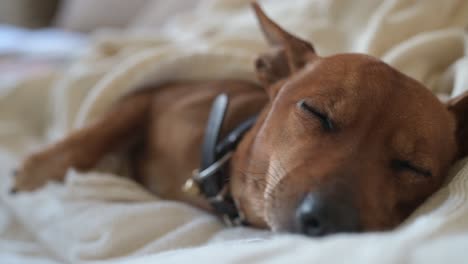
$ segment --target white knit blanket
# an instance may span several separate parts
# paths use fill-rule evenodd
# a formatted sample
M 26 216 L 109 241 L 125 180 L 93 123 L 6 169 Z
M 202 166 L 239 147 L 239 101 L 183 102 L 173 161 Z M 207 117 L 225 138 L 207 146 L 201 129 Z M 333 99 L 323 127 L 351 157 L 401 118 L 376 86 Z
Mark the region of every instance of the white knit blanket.
M 299 236 L 274 234 L 245 228 L 225 229 L 215 217 L 182 203 L 161 200 L 131 181 L 118 176 L 93 172 L 85 175 L 69 171 L 65 185 L 51 184 L 36 192 L 12 197 L 6 193 L 11 181 L 10 171 L 25 153 L 65 134 L 71 129 L 99 116 L 117 97 L 143 83 L 187 79 L 236 78 L 254 80 L 252 62 L 258 52 L 267 48 L 248 5 L 250 0 L 212 0 L 204 2 L 196 9 L 187 14 L 174 17 L 159 33 L 133 30 L 97 36 L 92 49 L 68 68 L 49 75 L 27 79 L 0 89 L 0 263 L 58 263 L 62 262 L 145 263 L 395 263 L 466 263 L 468 256 L 468 159 L 458 162 L 450 171 L 451 179 L 444 188 L 434 195 L 407 221 L 393 232 L 352 235 L 335 235 L 320 239 L 311 239 Z M 468 89 L 467 33 L 462 29 L 468 25 L 468 1 L 460 0 L 438 1 L 390 0 L 386 1 L 368 0 L 347 1 L 341 0 L 261 0 L 266 12 L 287 29 L 312 42 L 320 55 L 327 55 L 340 52 L 361 52 L 379 57 L 403 72 L 422 82 L 435 92 L 452 96 Z

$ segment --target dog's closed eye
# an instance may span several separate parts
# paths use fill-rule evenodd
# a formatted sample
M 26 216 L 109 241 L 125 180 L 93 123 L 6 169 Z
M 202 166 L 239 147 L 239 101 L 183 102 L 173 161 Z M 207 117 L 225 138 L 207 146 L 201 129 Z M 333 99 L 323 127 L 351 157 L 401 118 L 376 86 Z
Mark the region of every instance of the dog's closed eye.
M 313 115 L 314 117 L 318 118 L 321 123 L 322 127 L 328 132 L 335 130 L 336 127 L 334 123 L 329 117 L 327 114 L 319 110 L 315 107 L 310 104 L 309 104 L 304 100 L 302 100 L 297 103 L 298 106 L 301 110 Z
M 422 168 L 414 164 L 407 160 L 397 160 L 397 159 L 392 161 L 392 167 L 397 170 L 400 171 L 409 171 L 422 176 L 427 177 L 427 178 L 432 176 L 432 172 L 430 170 Z

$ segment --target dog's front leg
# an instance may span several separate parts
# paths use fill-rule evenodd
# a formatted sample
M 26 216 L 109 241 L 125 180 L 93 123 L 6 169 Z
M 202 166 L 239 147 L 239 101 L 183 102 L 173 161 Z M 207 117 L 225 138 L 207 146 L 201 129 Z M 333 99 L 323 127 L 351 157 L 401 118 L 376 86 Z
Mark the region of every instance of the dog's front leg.
M 117 103 L 111 110 L 96 121 L 70 134 L 65 138 L 56 143 L 49 146 L 38 152 L 28 156 L 15 172 L 15 182 L 11 192 L 35 190 L 51 180 L 58 181 L 62 181 L 68 169 L 73 168 L 81 171 L 85 171 L 91 169 L 101 160 L 103 156 L 134 139 L 144 130 L 149 116 L 152 97 L 152 93 L 146 92 L 127 96 Z

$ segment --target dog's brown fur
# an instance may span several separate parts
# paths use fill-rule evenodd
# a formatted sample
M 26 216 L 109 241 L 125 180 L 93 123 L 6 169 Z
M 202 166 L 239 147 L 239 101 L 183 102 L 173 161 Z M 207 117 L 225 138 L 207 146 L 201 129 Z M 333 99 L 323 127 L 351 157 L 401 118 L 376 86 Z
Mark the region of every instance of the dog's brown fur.
M 228 131 L 252 114 L 260 112 L 259 120 L 245 136 L 236 150 L 230 166 L 230 190 L 247 220 L 253 226 L 289 231 L 294 229 L 294 212 L 303 197 L 309 192 L 320 192 L 336 202 L 350 203 L 359 216 L 360 230 L 384 230 L 400 224 L 412 211 L 441 186 L 450 165 L 468 151 L 467 128 L 468 98 L 466 94 L 444 105 L 421 84 L 374 58 L 359 54 L 343 54 L 327 57 L 319 57 L 310 44 L 286 32 L 265 16 L 258 6 L 253 5 L 266 37 L 273 47 L 271 51 L 260 56 L 255 65 L 259 79 L 265 89 L 266 93 L 255 84 L 237 80 L 172 83 L 146 89 L 122 98 L 109 112 L 94 123 L 72 133 L 64 139 L 25 159 L 17 174 L 14 188 L 19 191 L 34 190 L 50 180 L 63 180 L 67 169 L 90 170 L 107 154 L 130 142 L 139 142 L 132 156 L 134 178 L 152 191 L 165 198 L 185 201 L 209 209 L 206 201 L 187 196 L 179 189 L 200 162 L 200 147 L 212 101 L 221 92 L 227 92 L 232 99 L 224 131 Z M 307 110 L 299 102 L 304 102 L 314 111 Z M 332 128 L 326 126 L 329 121 L 333 122 Z

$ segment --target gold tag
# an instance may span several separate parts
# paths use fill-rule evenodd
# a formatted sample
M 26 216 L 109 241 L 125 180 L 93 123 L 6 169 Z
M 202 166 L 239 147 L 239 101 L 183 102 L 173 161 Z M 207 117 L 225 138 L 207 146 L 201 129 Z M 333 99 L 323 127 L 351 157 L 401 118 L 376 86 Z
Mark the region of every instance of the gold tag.
M 191 178 L 185 182 L 185 183 L 182 188 L 183 192 L 184 192 L 190 195 L 195 196 L 200 194 L 200 189 L 197 183 Z

